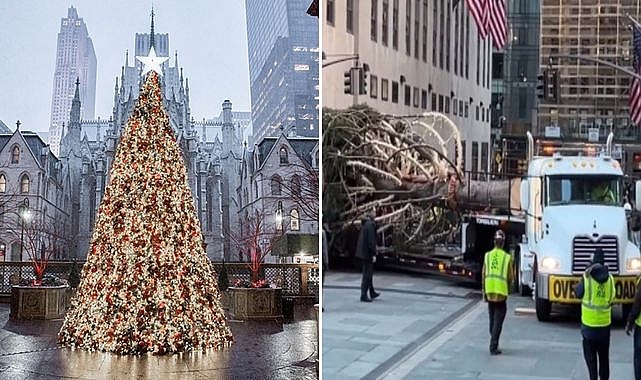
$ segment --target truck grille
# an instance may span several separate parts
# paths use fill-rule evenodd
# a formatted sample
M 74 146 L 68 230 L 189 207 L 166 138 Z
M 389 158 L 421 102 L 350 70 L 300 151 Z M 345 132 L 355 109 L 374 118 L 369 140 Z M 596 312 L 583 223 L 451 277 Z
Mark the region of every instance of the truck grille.
M 602 236 L 596 241 L 591 240 L 588 236 L 578 236 L 573 239 L 572 255 L 572 269 L 574 273 L 582 273 L 591 263 L 591 258 L 597 247 L 601 248 L 604 254 L 605 263 L 609 268 L 610 272 L 618 273 L 619 269 L 618 256 L 618 242 L 616 236 Z

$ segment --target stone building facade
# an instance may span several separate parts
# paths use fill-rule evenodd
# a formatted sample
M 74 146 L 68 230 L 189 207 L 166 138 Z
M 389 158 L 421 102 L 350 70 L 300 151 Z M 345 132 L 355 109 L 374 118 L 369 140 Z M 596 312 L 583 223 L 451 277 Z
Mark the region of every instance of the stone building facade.
M 289 261 L 291 256 L 301 254 L 314 256 L 318 254 L 318 237 L 319 229 L 318 218 L 305 214 L 300 199 L 289 195 L 296 188 L 310 187 L 309 175 L 315 175 L 318 179 L 319 159 L 319 147 L 318 138 L 298 136 L 282 132 L 278 137 L 265 137 L 250 148 L 245 147 L 242 157 L 239 184 L 236 197 L 240 200 L 239 231 L 244 231 L 243 227 L 257 211 L 263 216 L 265 232 L 269 233 L 280 228 L 286 233 L 285 245 L 280 252 L 275 252 L 265 261 Z M 307 239 L 302 237 L 313 237 Z

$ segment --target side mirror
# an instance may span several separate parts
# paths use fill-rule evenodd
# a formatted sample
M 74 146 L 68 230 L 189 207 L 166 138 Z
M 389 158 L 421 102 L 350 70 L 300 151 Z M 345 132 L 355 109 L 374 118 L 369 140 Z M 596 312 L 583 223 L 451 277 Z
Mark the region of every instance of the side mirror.
M 641 181 L 636 181 L 635 184 L 635 206 L 636 210 L 641 210 Z
M 520 197 L 521 209 L 525 211 L 527 211 L 529 206 L 529 183 L 527 179 L 523 179 L 521 180 L 520 191 Z M 636 185 L 641 186 L 641 181 Z M 637 193 L 637 194 L 641 194 L 641 193 Z

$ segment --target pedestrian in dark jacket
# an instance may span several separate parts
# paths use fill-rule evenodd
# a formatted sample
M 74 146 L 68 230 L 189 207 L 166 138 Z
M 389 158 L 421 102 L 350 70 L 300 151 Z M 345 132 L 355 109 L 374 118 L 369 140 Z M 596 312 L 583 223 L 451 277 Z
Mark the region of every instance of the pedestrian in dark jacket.
M 380 294 L 375 291 L 373 285 L 373 267 L 376 254 L 377 237 L 376 236 L 376 227 L 374 219 L 372 215 L 368 214 L 360 221 L 362 222 L 355 255 L 362 260 L 361 302 L 371 302 L 373 298 L 377 298 Z
M 634 302 L 631 310 L 627 317 L 627 321 L 625 331 L 627 335 L 631 335 L 632 330 L 634 329 L 633 360 L 635 380 L 641 380 L 641 275 L 637 280 L 637 285 Z
M 582 323 L 581 330 L 584 356 L 588 369 L 590 380 L 609 380 L 609 356 L 611 313 L 611 305 L 615 294 L 613 277 L 609 274 L 608 268 L 604 263 L 604 256 L 601 248 L 597 248 L 594 253 L 592 263 L 585 271 L 584 275 L 575 288 L 575 292 L 578 298 L 582 300 L 582 308 L 581 315 Z

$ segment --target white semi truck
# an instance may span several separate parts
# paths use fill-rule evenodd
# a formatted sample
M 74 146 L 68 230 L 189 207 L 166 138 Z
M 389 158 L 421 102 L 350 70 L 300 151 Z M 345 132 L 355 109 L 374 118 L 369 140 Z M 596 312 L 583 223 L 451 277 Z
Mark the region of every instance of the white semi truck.
M 524 294 L 528 289 L 533 292 L 537 318 L 541 321 L 549 321 L 552 304 L 576 304 L 580 302 L 573 289 L 591 262 L 592 256 L 597 248 L 602 248 L 606 263 L 615 280 L 615 303 L 623 305 L 623 312 L 627 313 L 634 298 L 636 277 L 641 271 L 641 260 L 639 250 L 630 240 L 622 198 L 623 175 L 619 162 L 611 158 L 612 134 L 608 137 L 605 152 L 594 156 L 563 156 L 557 153 L 550 157 L 534 157 L 534 137 L 528 132 L 527 160 L 528 164 L 527 176 L 521 180 L 520 193 L 521 208 L 525 213 L 525 232 L 519 247 L 517 260 L 519 284 Z M 641 181 L 636 183 L 636 208 L 641 207 Z

